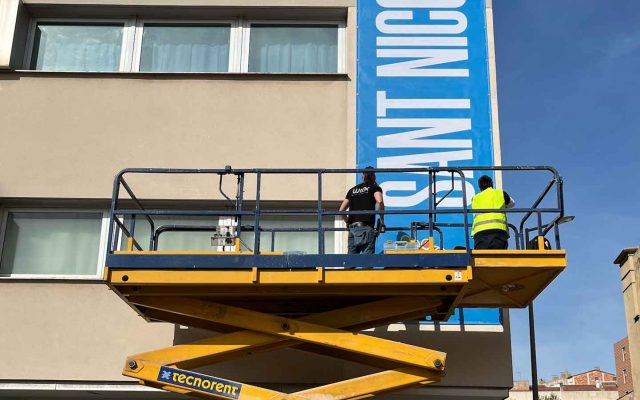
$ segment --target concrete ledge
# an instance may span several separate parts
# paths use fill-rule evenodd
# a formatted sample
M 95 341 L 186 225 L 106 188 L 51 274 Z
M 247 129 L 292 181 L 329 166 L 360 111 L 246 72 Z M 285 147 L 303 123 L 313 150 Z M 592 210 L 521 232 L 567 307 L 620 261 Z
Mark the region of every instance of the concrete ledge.
M 23 77 L 36 78 L 72 78 L 85 79 L 89 78 L 110 79 L 130 79 L 153 80 L 235 80 L 258 81 L 350 81 L 348 74 L 336 73 L 249 73 L 209 72 L 205 73 L 193 72 L 182 72 L 178 73 L 172 72 L 84 72 L 50 71 L 21 70 L 13 71 L 0 71 L 0 80 L 7 79 L 19 79 Z
M 628 256 L 636 253 L 639 249 L 638 247 L 631 247 L 627 248 L 624 248 L 621 252 L 615 259 L 613 263 L 618 265 L 621 266 L 626 260 Z
M 94 0 L 23 0 L 24 4 L 32 5 L 105 5 L 128 6 L 152 6 L 156 7 L 171 6 L 185 6 L 189 7 L 216 6 L 247 7 L 263 7 L 282 6 L 305 7 L 313 6 L 322 7 L 341 7 L 356 6 L 356 0 L 102 0 L 98 1 Z

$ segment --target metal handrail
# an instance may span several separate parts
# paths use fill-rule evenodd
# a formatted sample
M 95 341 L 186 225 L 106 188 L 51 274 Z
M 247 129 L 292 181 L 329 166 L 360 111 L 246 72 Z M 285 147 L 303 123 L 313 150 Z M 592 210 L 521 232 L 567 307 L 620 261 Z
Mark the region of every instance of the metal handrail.
M 155 230 L 154 245 L 154 250 L 157 250 L 160 234 L 167 232 L 218 232 L 219 226 L 176 225 L 161 225 Z M 317 232 L 317 228 L 267 228 L 259 227 L 258 230 L 262 233 L 271 233 L 271 251 L 274 251 L 275 233 L 315 232 Z M 402 227 L 386 226 L 386 232 L 400 232 L 413 230 L 420 231 L 429 229 L 424 227 Z M 334 227 L 330 228 L 323 228 L 323 232 L 345 232 L 350 229 L 347 227 Z M 236 227 L 241 232 L 254 232 L 256 226 L 248 225 Z M 438 233 L 439 244 L 442 249 L 443 246 L 443 237 L 442 230 L 437 226 L 432 229 Z M 134 246 L 139 250 L 143 249 L 134 240 Z M 118 225 L 125 229 L 124 225 L 116 218 Z M 453 226 L 453 224 L 444 224 L 444 226 Z
M 109 240 L 109 252 L 115 252 L 120 231 L 128 237 L 133 237 L 134 233 L 136 216 L 143 216 L 149 223 L 151 231 L 149 249 L 157 249 L 158 236 L 167 229 L 166 224 L 156 229 L 153 217 L 160 216 L 226 216 L 235 218 L 235 223 L 242 228 L 240 222 L 243 217 L 254 217 L 254 254 L 260 253 L 260 236 L 257 232 L 271 232 L 273 236 L 277 231 L 261 227 L 260 220 L 262 215 L 316 215 L 318 227 L 302 229 L 318 232 L 318 253 L 325 254 L 324 233 L 330 231 L 347 230 L 347 228 L 333 228 L 323 227 L 323 218 L 328 216 L 373 215 L 405 215 L 428 216 L 428 221 L 422 230 L 428 230 L 430 238 L 439 231 L 441 247 L 443 242 L 441 227 L 452 227 L 457 226 L 464 229 L 465 248 L 470 251 L 470 228 L 469 213 L 475 214 L 497 212 L 508 214 L 525 213 L 517 228 L 512 224 L 508 225 L 514 232 L 517 248 L 525 248 L 524 239 L 532 229 L 524 227 L 531 216 L 536 214 L 538 235 L 545 236 L 552 228 L 556 234 L 556 247 L 559 247 L 558 221 L 564 216 L 564 202 L 562 190 L 562 179 L 554 168 L 546 166 L 502 166 L 498 167 L 427 167 L 423 168 L 333 169 L 235 169 L 228 167 L 221 169 L 128 168 L 119 172 L 115 177 L 110 213 Z M 387 173 L 405 173 L 422 174 L 428 177 L 429 193 L 427 208 L 415 209 L 392 209 L 364 211 L 340 211 L 323 209 L 323 176 L 330 174 L 351 174 L 364 172 Z M 135 174 L 216 174 L 220 176 L 233 175 L 237 177 L 238 183 L 235 210 L 153 209 L 145 208 L 142 201 L 137 198 L 124 176 Z M 465 171 L 545 171 L 551 173 L 552 178 L 531 207 L 506 209 L 479 209 L 469 210 Z M 317 192 L 316 207 L 299 209 L 273 209 L 265 208 L 260 195 L 263 175 L 281 175 L 284 174 L 308 174 L 317 176 Z M 256 175 L 256 184 L 255 207 L 250 210 L 243 209 L 245 179 L 246 175 Z M 462 207 L 450 208 L 438 208 L 442 201 L 454 191 L 455 179 L 457 174 L 460 184 Z M 451 174 L 451 188 L 438 199 L 435 183 L 442 181 L 443 173 Z M 121 185 L 138 208 L 128 209 L 119 207 Z M 459 224 L 437 222 L 436 215 L 462 215 L 463 221 Z M 555 186 L 557 195 L 555 207 L 538 207 Z M 131 216 L 131 227 L 127 230 L 117 216 Z M 555 214 L 552 220 L 544 226 L 542 222 L 542 214 Z M 180 229 L 194 231 L 203 227 L 181 225 Z M 295 228 L 279 228 L 281 232 L 303 232 Z M 399 230 L 404 229 L 411 230 L 411 227 L 395 227 Z M 227 201 L 232 203 L 231 199 L 223 192 Z M 134 239 L 135 246 L 139 247 L 138 242 Z M 222 180 L 218 186 L 222 190 Z

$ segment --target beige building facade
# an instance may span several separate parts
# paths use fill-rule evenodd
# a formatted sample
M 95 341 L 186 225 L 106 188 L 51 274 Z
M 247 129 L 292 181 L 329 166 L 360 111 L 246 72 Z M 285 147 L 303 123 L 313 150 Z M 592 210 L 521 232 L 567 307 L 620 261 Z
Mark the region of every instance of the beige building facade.
M 159 399 L 180 397 L 141 386 L 120 374 L 126 356 L 207 336 L 207 332 L 164 323 L 147 323 L 101 282 L 107 234 L 107 216 L 114 174 L 127 167 L 221 168 L 228 164 L 236 168 L 349 168 L 355 166 L 356 86 L 356 0 L 0 0 L 0 216 L 0 312 L 4 327 L 0 333 L 0 398 Z M 406 390 L 388 398 L 499 399 L 507 398 L 512 378 L 508 313 L 504 311 L 502 325 L 397 324 L 376 329 L 372 334 L 448 352 L 447 377 L 435 387 Z M 286 349 L 216 366 L 216 376 L 286 390 L 358 376 L 370 370 L 359 365 Z M 327 49 L 323 57 L 304 56 L 304 67 L 271 67 L 260 52 L 260 43 L 305 34 L 290 29 L 308 29 L 313 46 Z M 210 183 L 191 180 L 153 182 L 141 195 L 145 198 L 179 201 L 221 198 Z M 189 48 L 191 60 L 207 58 L 206 71 L 172 71 L 167 56 L 182 51 L 176 38 L 200 35 L 224 41 L 226 50 Z M 263 199 L 287 203 L 315 199 L 305 178 L 275 178 L 264 186 Z M 324 197 L 335 206 L 354 180 L 336 176 L 326 183 Z M 99 46 L 106 55 L 84 71 L 78 71 L 83 46 Z M 148 48 L 141 44 L 141 38 L 158 41 Z M 63 43 L 69 36 L 82 39 L 72 45 Z

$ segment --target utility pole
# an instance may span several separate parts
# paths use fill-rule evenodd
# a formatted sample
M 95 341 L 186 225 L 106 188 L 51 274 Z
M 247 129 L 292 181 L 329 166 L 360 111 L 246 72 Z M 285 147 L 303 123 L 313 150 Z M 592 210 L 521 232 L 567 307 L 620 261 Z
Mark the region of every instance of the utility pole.
M 539 400 L 538 391 L 537 363 L 536 358 L 535 332 L 534 313 L 533 303 L 532 301 L 528 308 L 529 318 L 529 324 L 530 346 L 531 365 L 532 381 L 532 388 L 533 400 Z

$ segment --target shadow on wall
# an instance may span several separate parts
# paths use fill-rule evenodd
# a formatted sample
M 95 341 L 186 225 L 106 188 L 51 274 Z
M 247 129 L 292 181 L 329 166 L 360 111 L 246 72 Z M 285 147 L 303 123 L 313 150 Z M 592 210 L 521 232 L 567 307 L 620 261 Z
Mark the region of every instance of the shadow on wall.
M 363 333 L 447 353 L 447 375 L 439 385 L 450 386 L 508 388 L 512 386 L 511 350 L 509 332 L 488 331 L 478 332 L 431 330 L 418 324 L 394 324 L 391 328 L 381 327 Z M 339 381 L 379 371 L 378 369 L 342 359 L 348 359 L 348 355 L 337 351 L 332 352 L 332 356 L 316 354 L 319 348 L 305 344 L 304 350 L 289 348 L 240 356 L 236 359 L 201 368 L 197 371 L 207 374 L 241 382 L 254 383 L 269 382 L 273 388 L 285 384 L 316 385 Z M 217 335 L 207 330 L 175 326 L 174 344 L 183 344 Z M 453 329 L 450 325 L 446 329 Z

